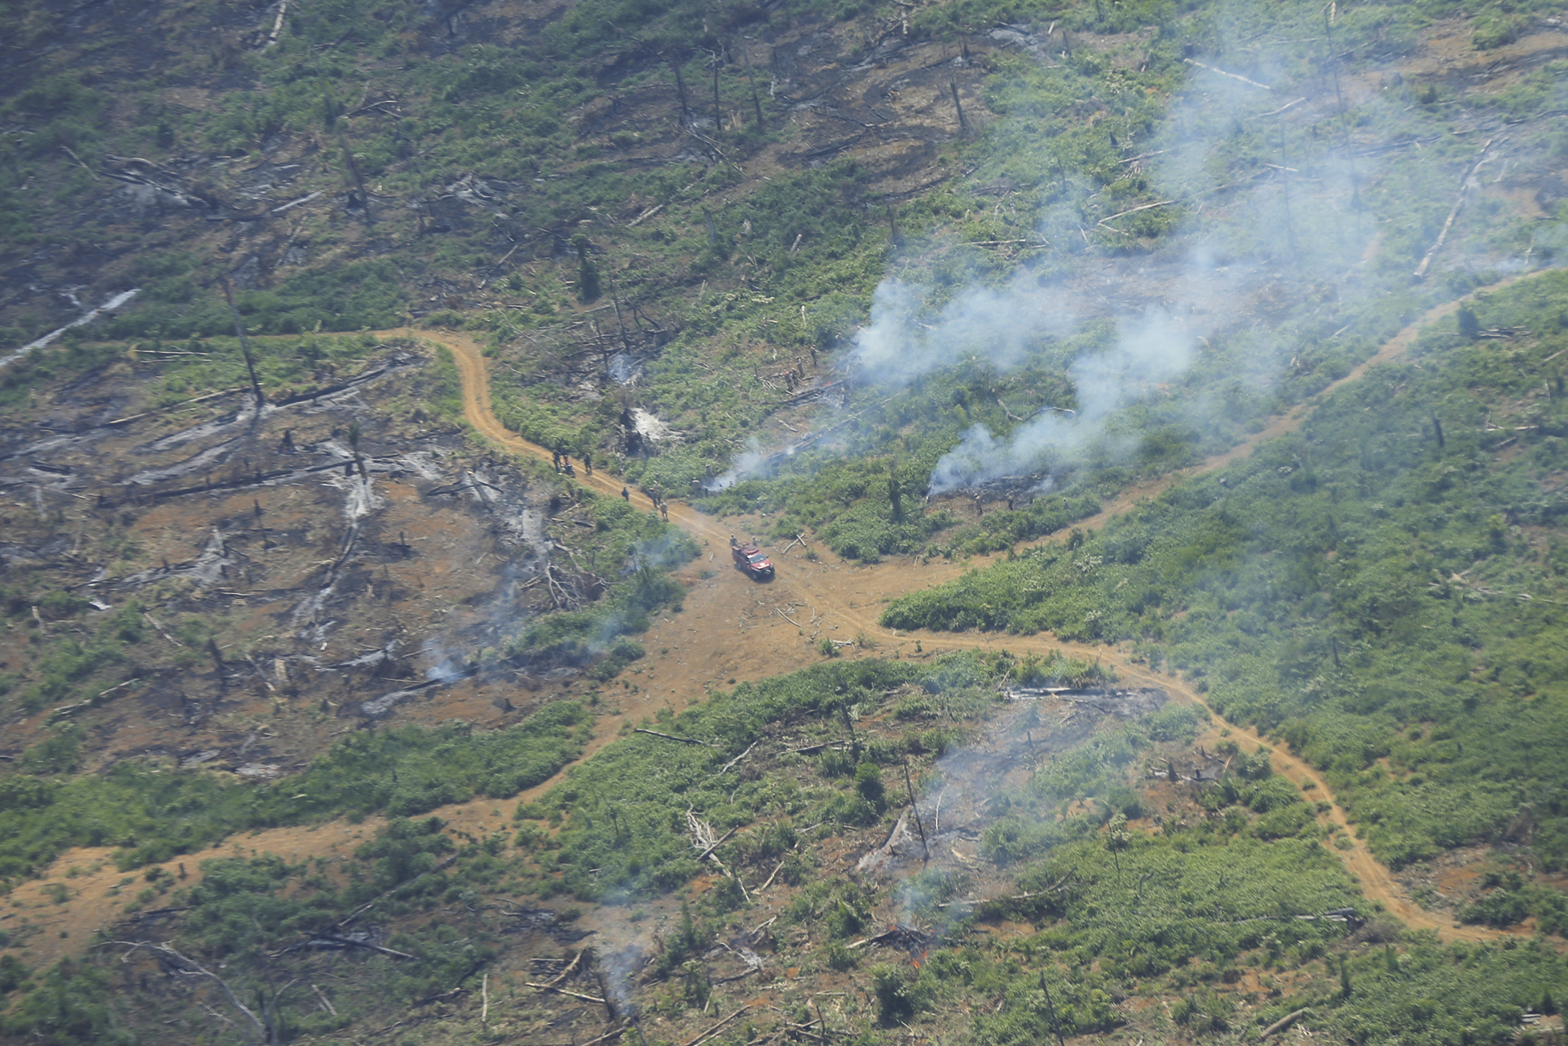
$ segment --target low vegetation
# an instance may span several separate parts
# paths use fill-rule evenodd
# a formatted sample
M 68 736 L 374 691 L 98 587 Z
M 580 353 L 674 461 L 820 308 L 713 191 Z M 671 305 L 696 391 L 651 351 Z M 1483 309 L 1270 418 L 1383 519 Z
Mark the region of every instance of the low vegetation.
M 481 795 L 502 799 L 547 779 L 581 752 L 589 715 L 579 704 L 557 701 L 514 727 L 476 733 L 466 726 L 431 728 L 408 726 L 343 739 L 302 774 L 261 788 L 225 774 L 196 770 L 180 771 L 158 760 L 123 761 L 104 774 L 74 774 L 82 732 L 66 727 L 27 753 L 23 765 L 34 773 L 0 777 L 0 874 L 10 881 L 39 872 L 65 849 L 82 846 L 116 846 L 116 864 L 127 870 L 204 848 L 238 831 L 281 825 L 312 823 L 336 817 L 409 816 Z
M 0 714 L 19 740 L 0 769 L 0 1038 L 43 1043 L 564 1041 L 1032 1044 L 1064 1039 L 1230 1043 L 1286 1027 L 1359 1044 L 1498 1044 L 1551 1038 L 1566 995 L 1568 824 L 1564 388 L 1568 279 L 1556 270 L 1471 299 L 1387 361 L 1340 385 L 1422 312 L 1568 252 L 1561 62 L 1506 50 L 1559 15 L 1546 0 L 1195 5 L 1158 0 L 947 0 L 888 9 L 856 0 L 700 4 L 583 0 L 544 14 L 517 5 L 320 0 L 260 7 L 182 0 L 133 17 L 11 0 L 0 99 L 0 354 L 32 340 L 115 290 L 141 288 L 133 304 L 0 370 L 0 465 L 17 470 L 0 523 Z M 474 511 L 480 595 L 429 586 L 448 626 L 405 620 L 388 563 L 418 543 L 376 534 L 385 558 L 352 564 L 386 622 L 282 612 L 238 583 L 274 549 L 264 525 L 198 601 L 153 542 L 200 525 L 91 485 L 43 490 L 52 447 L 142 416 L 162 440 L 178 425 L 230 424 L 251 377 L 221 282 L 227 280 L 268 403 L 305 402 L 398 352 L 420 356 L 416 378 L 318 423 L 370 485 L 360 441 L 418 436 L 470 473 L 439 496 L 408 481 L 409 500 L 510 487 L 508 512 Z M 495 414 L 507 428 L 605 473 L 788 542 L 803 534 L 854 564 L 996 555 L 991 565 L 888 603 L 884 626 L 1121 644 L 1154 672 L 1179 673 L 1217 714 L 1267 737 L 1255 751 L 1203 708 L 1164 699 L 1009 700 L 1009 687 L 1116 688 L 1100 660 L 926 651 L 812 637 L 788 674 L 647 699 L 632 677 L 668 663 L 645 632 L 689 597 L 672 575 L 700 546 L 636 502 L 596 495 L 535 462 L 504 461 L 466 429 L 455 360 L 386 330 L 462 328 L 486 344 Z M 247 781 L 114 705 L 159 686 L 239 738 L 286 725 L 303 755 L 280 781 Z M 502 727 L 375 720 L 328 744 L 335 706 L 394 688 L 463 679 Z M 77 874 L 16 890 L 81 846 L 111 847 L 120 924 L 43 942 L 43 913 L 68 910 Z M 1044 413 L 1099 426 L 973 486 L 934 483 L 944 456 L 982 430 L 1003 446 Z M 1346 869 L 1351 832 L 1412 885 L 1413 898 L 1487 943 L 1452 943 L 1399 925 Z M 1132 362 L 1112 377 L 1138 394 L 1099 404 L 1085 378 L 1142 325 L 1190 333 L 1191 364 L 1145 382 Z M 250 849 L 248 832 L 341 819 L 365 825 L 353 854 L 298 862 Z M 934 333 L 940 366 L 862 368 L 856 349 L 881 323 Z M 347 557 L 337 502 L 313 562 L 266 594 L 291 593 Z M 275 639 L 320 671 L 303 693 L 263 653 Z M 1224 466 L 1165 481 L 1278 425 L 1289 430 Z M 1332 797 L 1274 771 L 1284 751 L 1314 766 Z M 1020 302 L 1064 307 L 1061 322 L 1005 324 Z M 1164 491 L 1103 522 L 1086 523 L 1148 482 Z M 220 843 L 229 848 L 176 878 L 160 866 Z M 601 716 L 624 715 L 621 734 L 583 759 Z M 1439 870 L 1468 862 L 1475 884 L 1438 893 Z M 163 571 L 133 597 L 95 585 Z M 153 740 L 109 751 L 107 734 L 135 726 Z M 327 666 L 321 636 L 359 647 Z
M 1036 549 L 948 586 L 900 599 L 884 614 L 885 623 L 902 628 L 1048 630 L 1062 637 L 1132 642 L 1150 660 L 1198 679 L 1217 711 L 1269 730 L 1321 769 L 1379 856 L 1397 868 L 1467 843 L 1527 839 L 1546 869 L 1567 861 L 1559 764 L 1540 755 L 1555 746 L 1568 668 L 1555 641 L 1565 592 L 1559 450 L 1564 423 L 1551 360 L 1565 344 L 1559 324 L 1568 300 L 1568 279 L 1550 273 L 1487 297 L 1423 334 L 1406 358 L 1378 368 L 1315 405 L 1298 434 L 1265 443 L 1246 461 L 1184 484 L 1076 540 Z M 1478 337 L 1480 330 L 1508 330 L 1505 337 Z

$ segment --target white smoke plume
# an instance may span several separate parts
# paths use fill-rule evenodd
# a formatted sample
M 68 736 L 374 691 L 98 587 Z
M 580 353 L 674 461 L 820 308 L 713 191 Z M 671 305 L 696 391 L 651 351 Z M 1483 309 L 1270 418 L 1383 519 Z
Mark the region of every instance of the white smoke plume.
M 761 474 L 767 461 L 767 456 L 762 449 L 760 442 L 754 436 L 749 438 L 747 450 L 742 452 L 734 458 L 729 469 L 703 484 L 703 489 L 709 492 L 716 492 L 728 489 L 742 479 L 755 477 Z
M 1045 412 L 1001 435 L 977 424 L 936 466 L 929 480 L 933 494 L 1006 477 L 1040 476 L 1043 489 L 1054 471 L 1076 465 L 1089 450 L 1112 460 L 1135 452 L 1134 442 L 1116 437 L 1113 416 L 1181 378 L 1198 357 L 1198 345 L 1261 318 L 1269 327 L 1313 296 L 1328 314 L 1375 293 L 1376 222 L 1364 211 L 1363 190 L 1376 161 L 1352 159 L 1348 141 L 1339 131 L 1340 101 L 1335 85 L 1323 72 L 1301 73 L 1301 65 L 1242 45 L 1224 45 L 1229 55 L 1191 66 L 1187 83 L 1154 133 L 1139 146 L 1151 197 L 1185 215 L 1162 252 L 1124 254 L 1089 245 L 1092 233 L 1113 242 L 1121 223 L 1098 216 L 1094 188 L 1069 179 L 1034 221 L 1037 235 L 1059 258 L 1074 253 L 1069 280 L 1047 285 L 1025 270 L 1003 288 L 968 288 L 937 311 L 924 306 L 929 289 L 890 278 L 876 290 L 869 326 L 857 333 L 851 368 L 858 382 L 894 386 L 966 361 L 986 364 L 999 374 L 1042 363 L 1042 347 L 1079 329 L 1081 319 L 1110 317 L 1117 331 L 1109 348 L 1089 348 L 1066 368 L 1076 392 L 1076 413 Z M 1226 361 L 1239 381 L 1276 376 L 1285 338 L 1255 337 L 1248 357 Z M 1195 398 L 1181 407 L 1200 424 L 1216 408 Z M 1362 96 L 1362 112 L 1387 110 L 1391 100 Z M 1216 70 L 1231 58 L 1252 75 L 1245 79 Z
M 881 385 L 902 384 L 969 359 L 982 359 L 998 370 L 1010 370 L 1022 364 L 1032 346 L 1044 335 L 1068 333 L 1075 325 L 1075 316 L 1060 303 L 1059 294 L 1042 290 L 1024 273 L 1005 289 L 972 288 L 955 297 L 929 322 L 919 318 L 930 289 L 896 280 L 883 281 L 874 294 L 870 325 L 856 333 L 853 368 L 859 381 Z
M 982 425 L 973 426 L 965 435 L 962 442 L 939 461 L 929 481 L 933 494 L 992 478 L 1027 474 L 1059 462 L 1051 460 L 1077 456 L 1089 443 L 1105 436 L 1105 420 L 1114 412 L 1148 393 L 1153 386 L 1176 378 L 1187 369 L 1194 355 L 1195 337 L 1172 316 L 1159 310 L 1145 315 L 1134 327 L 1121 331 L 1114 346 L 1104 354 L 1079 356 L 1068 371 L 1077 391 L 1077 411 L 1072 414 L 1049 412 L 1039 415 L 999 441 Z
M 1138 447 L 1117 435 L 1119 413 L 1160 395 L 1159 415 L 1203 438 L 1234 427 L 1230 403 L 1267 395 L 1293 374 L 1311 374 L 1315 356 L 1353 361 L 1422 306 L 1472 287 L 1479 270 L 1509 271 L 1564 251 L 1563 223 L 1538 223 L 1510 261 L 1501 231 L 1468 230 L 1475 255 L 1455 236 L 1420 277 L 1414 271 L 1452 205 L 1460 173 L 1473 162 L 1471 204 L 1512 172 L 1551 177 L 1555 162 L 1541 142 L 1486 122 L 1496 116 L 1456 119 L 1453 109 L 1412 103 L 1415 86 L 1398 75 L 1405 53 L 1364 24 L 1314 5 L 1221 4 L 1208 17 L 1214 35 L 1191 41 L 1181 67 L 1186 80 L 1154 127 L 1128 127 L 1113 171 L 1139 183 L 1137 196 L 1123 195 L 1105 178 L 1025 170 L 1012 154 L 979 157 L 970 178 L 1033 185 L 1043 200 L 1030 223 L 1031 253 L 1008 283 L 957 290 L 889 276 L 874 293 L 868 325 L 857 333 L 847 366 L 853 387 L 881 397 L 924 376 L 970 364 L 1004 375 L 1022 368 L 1063 368 L 1075 386 L 1077 413 L 1044 413 L 1004 431 L 973 427 L 931 473 L 932 492 L 1009 477 L 1036 477 L 1039 490 L 1092 451 L 1100 461 L 1126 460 Z M 1063 366 L 1052 357 L 1090 321 L 1111 323 L 1115 332 Z M 746 474 L 763 474 L 780 460 L 753 450 L 709 488 L 718 490 Z M 1151 253 L 1137 223 L 1175 215 Z M 950 272 L 965 246 L 947 243 L 942 263 Z M 1214 392 L 1221 382 L 1247 387 L 1239 396 Z M 1182 382 L 1195 364 L 1204 367 L 1205 382 Z M 1030 52 L 1048 65 L 1072 56 Z

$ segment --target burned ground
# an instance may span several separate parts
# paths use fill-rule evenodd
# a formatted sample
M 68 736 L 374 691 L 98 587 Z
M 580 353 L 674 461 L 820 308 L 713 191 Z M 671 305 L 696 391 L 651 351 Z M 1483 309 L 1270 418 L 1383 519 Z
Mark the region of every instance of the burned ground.
M 511 82 L 495 93 L 568 129 L 535 154 L 498 155 L 467 81 L 387 90 L 396 64 L 523 45 L 571 13 L 564 4 L 424 4 L 366 65 L 314 77 L 350 34 L 313 37 L 293 80 L 260 86 L 250 62 L 295 5 L 222 9 L 208 66 L 177 69 L 152 97 L 109 100 L 104 118 L 119 132 L 159 107 L 177 141 L 145 157 L 79 147 L 47 169 L 81 181 L 79 207 L 50 209 L 45 178 L 13 188 L 36 212 L 38 237 L 0 256 L 0 315 L 21 341 L 69 319 L 101 293 L 146 281 L 159 325 L 112 316 L 135 345 L 67 344 L 37 357 L 59 380 L 27 380 L 0 420 L 0 553 L 5 560 L 4 757 L 18 767 L 100 773 L 128 763 L 284 788 L 332 743 L 421 721 L 452 746 L 582 699 L 581 751 L 603 754 L 625 738 L 705 757 L 690 789 L 779 789 L 745 813 L 676 800 L 651 827 L 700 873 L 660 889 L 614 893 L 572 840 L 619 820 L 673 773 L 677 757 L 657 754 L 594 793 L 594 760 L 536 784 L 423 807 L 447 822 L 347 821 L 268 829 L 117 874 L 110 847 L 78 848 L 15 889 L 0 941 L 52 993 L 84 954 L 125 955 L 105 964 L 136 1026 L 178 1041 L 251 1033 L 217 986 L 153 943 L 192 940 L 239 984 L 264 1036 L 561 1041 L 825 1041 L 829 1039 L 1045 1041 L 1040 993 L 1051 987 L 1076 1037 L 1192 1038 L 1266 1028 L 1312 1005 L 1324 1022 L 1382 991 L 1406 1022 L 1458 994 L 1441 986 L 1399 996 L 1427 968 L 1516 961 L 1556 978 L 1552 949 L 1412 903 L 1481 898 L 1464 870 L 1411 868 L 1402 887 L 1372 858 L 1319 773 L 1275 741 L 1224 721 L 1170 732 L 1164 709 L 1201 707 L 1203 688 L 1148 666 L 1148 650 L 1058 644 L 1052 636 L 906 634 L 879 624 L 887 600 L 955 579 L 976 563 L 947 529 L 926 556 L 867 566 L 836 555 L 806 528 L 774 537 L 779 579 L 762 589 L 724 568 L 725 533 L 767 532 L 776 513 L 716 519 L 672 501 L 671 517 L 706 546 L 615 673 L 586 671 L 607 644 L 519 643 L 518 627 L 571 618 L 638 574 L 638 551 L 600 511 L 715 470 L 756 436 L 766 448 L 808 445 L 869 407 L 836 373 L 871 286 L 900 256 L 909 215 L 940 232 L 926 268 L 953 283 L 970 263 L 998 275 L 1039 259 L 1039 228 L 1014 178 L 972 166 L 971 146 L 999 121 L 995 74 L 1019 61 L 1140 73 L 1160 35 L 1006 23 L 939 38 L 910 6 L 837 25 L 746 6 L 678 47 L 608 46 L 575 73 L 594 90 L 558 113 Z M 1361 261 L 1397 267 L 1415 239 L 1430 244 L 1458 180 L 1504 135 L 1437 270 L 1458 299 L 1476 266 L 1534 264 L 1514 218 L 1541 219 L 1561 205 L 1560 147 L 1528 106 L 1520 128 L 1483 96 L 1507 97 L 1563 51 L 1555 21 L 1478 54 L 1468 20 L 1378 44 L 1401 78 L 1345 71 L 1344 96 L 1374 115 L 1346 130 L 1332 67 L 1317 67 L 1280 124 L 1291 136 L 1345 136 L 1345 158 L 1444 149 L 1429 181 L 1378 186 L 1425 208 L 1394 237 L 1366 225 Z M 273 332 L 430 322 L 480 379 L 493 370 L 504 432 L 482 387 L 467 387 L 466 420 L 521 460 L 477 443 L 434 389 L 456 379 L 414 341 L 359 339 L 330 364 L 295 369 L 256 411 L 244 380 L 172 385 L 171 362 L 234 351 L 207 336 L 233 327 L 205 270 L 180 298 L 167 252 L 223 261 L 247 320 Z M 1171 213 L 1140 184 L 1153 159 L 1117 124 L 1116 183 L 1060 228 L 1072 246 L 1040 285 L 1098 319 L 1165 302 L 1185 271 L 1181 251 L 1127 216 Z M 933 662 L 980 641 L 989 649 L 980 713 L 944 706 L 943 687 L 903 685 L 765 725 L 737 744 L 685 725 L 731 686 L 814 664 Z M 103 59 L 106 81 L 158 55 L 134 43 L 174 25 L 177 12 L 114 20 L 94 9 L 31 19 L 21 42 L 58 64 Z M 1229 334 L 1297 315 L 1290 254 L 1246 245 L 1214 257 L 1216 292 L 1201 303 Z M 1238 150 L 1222 190 L 1182 197 L 1185 211 L 1236 216 L 1288 195 L 1335 202 L 1333 177 L 1289 169 L 1267 140 Z M 1301 423 L 1290 403 L 1366 374 L 1354 352 L 1286 354 L 1253 376 L 1282 394 L 1257 417 L 1260 438 Z M 1022 701 L 1008 645 L 1033 657 L 1066 653 L 1123 676 L 1112 688 Z M 1311 287 L 1312 329 L 1332 348 L 1355 269 Z M 980 374 L 965 409 L 1027 412 L 1050 400 L 1043 385 L 1018 401 Z M 1179 481 L 1155 464 L 1082 526 Z M 1037 488 L 1033 474 L 975 485 L 974 513 Z M 1440 135 L 1393 137 L 1406 106 L 1454 115 Z M 535 463 L 565 445 L 600 468 L 572 484 Z M 774 308 L 770 282 L 799 262 L 816 283 Z M 823 200 L 829 228 L 810 230 L 770 201 Z M 1424 934 L 1404 940 L 1378 906 L 1473 953 L 1444 952 Z M 768 197 L 779 182 L 821 174 L 820 197 Z M 33 166 L 37 114 L 21 110 L 12 140 Z M 1086 127 L 1122 116 L 1097 97 L 1072 98 Z M 416 140 L 453 121 L 439 174 Z M 1202 472 L 1256 446 L 1244 446 L 1180 460 Z M 1373 325 L 1389 333 L 1420 311 L 1413 297 Z M 696 73 L 716 68 L 725 94 L 716 114 Z M 337 272 L 381 296 L 293 278 Z M 340 157 L 351 147 L 368 167 L 364 198 Z M 1187 921 L 1176 927 L 1142 905 L 1146 888 Z M 1488 1010 L 1488 1035 L 1511 1038 L 1518 1020 Z M 89 950 L 95 928 L 129 944 Z M 585 300 L 592 270 L 612 302 Z M 870 414 L 895 440 L 915 428 Z M 704 381 L 726 398 L 681 398 Z M 293 91 L 291 114 L 260 104 Z M 1244 53 L 1231 70 L 1264 76 Z M 1126 739 L 1158 720 L 1161 738 Z M 241 87 L 258 105 L 227 109 Z
M 94 767 L 133 755 L 160 755 L 217 768 L 270 767 L 270 775 L 303 765 L 337 734 L 363 720 L 365 700 L 429 681 L 445 660 L 442 642 L 456 651 L 452 679 L 474 673 L 473 652 L 499 642 L 502 630 L 551 605 L 538 580 L 556 552 L 546 535 L 553 498 L 556 516 L 572 514 L 549 483 L 471 448 L 458 428 L 434 420 L 418 396 L 428 358 L 409 347 L 386 346 L 371 355 L 363 373 L 256 411 L 247 388 L 190 407 L 150 410 L 126 379 L 146 361 L 119 360 L 41 395 L 34 425 L 13 416 L 0 451 L 0 485 L 5 489 L 5 556 L 14 594 L 55 592 L 41 611 L 10 622 L 6 661 L 10 689 L 23 695 L 7 734 L 7 751 L 14 757 L 38 738 L 37 730 L 66 718 L 87 726 Z M 102 648 L 114 630 L 141 636 L 89 677 L 100 690 L 65 708 L 49 701 L 48 657 L 51 644 L 73 637 L 90 649 Z M 506 714 L 525 712 L 532 704 L 519 695 Z

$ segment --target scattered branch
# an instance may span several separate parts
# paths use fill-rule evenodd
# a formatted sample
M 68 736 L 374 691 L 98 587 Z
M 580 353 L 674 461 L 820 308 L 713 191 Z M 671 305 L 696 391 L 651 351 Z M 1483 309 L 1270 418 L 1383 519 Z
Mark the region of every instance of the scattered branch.
M 1097 225 L 1104 226 L 1109 222 L 1117 218 L 1147 210 L 1170 205 L 1176 202 L 1172 199 L 1144 205 L 1119 212 L 1098 221 Z
M 1189 58 L 1184 58 L 1184 63 L 1230 78 L 1267 91 L 1272 91 L 1273 88 L 1243 76 L 1210 66 Z
M 62 145 L 61 149 L 78 165 L 88 172 L 95 180 L 102 180 L 100 176 L 94 171 L 73 151 L 69 147 Z
M 540 990 L 553 992 L 603 1006 L 607 1001 L 603 998 L 595 997 L 581 993 L 575 992 L 549 984 L 543 984 L 532 982 L 524 982 L 527 986 Z
M 696 1046 L 710 1038 L 727 1025 L 746 1011 L 747 1007 L 743 1006 L 722 1019 L 705 1032 L 684 1044 L 684 1046 Z
M 634 728 L 634 732 L 646 734 L 683 743 L 708 747 L 715 747 L 711 744 L 697 739 L 678 736 L 642 728 Z
M 143 611 L 143 618 L 168 642 L 173 646 L 177 648 L 182 648 L 183 644 L 173 638 L 150 613 Z
M 160 956 L 167 963 L 176 967 L 180 973 L 207 977 L 216 983 L 234 1007 L 238 1010 L 264 1035 L 269 1031 L 263 1021 L 241 1002 L 227 982 L 191 959 L 184 956 L 169 945 L 141 941 L 110 941 L 104 943 L 130 946 L 130 951 L 121 956 L 122 962 L 138 948 L 147 948 Z
M 748 748 L 739 755 L 724 765 L 718 773 L 721 774 L 728 771 L 741 761 L 747 757 L 760 741 L 754 741 Z

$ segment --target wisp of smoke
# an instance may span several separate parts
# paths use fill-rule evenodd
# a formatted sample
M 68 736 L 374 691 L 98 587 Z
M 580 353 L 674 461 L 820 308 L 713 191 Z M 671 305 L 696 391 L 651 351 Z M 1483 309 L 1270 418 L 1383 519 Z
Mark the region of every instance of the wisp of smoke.
M 669 569 L 687 562 L 692 556 L 691 540 L 678 530 L 668 527 L 662 536 L 637 542 L 633 549 L 634 558 L 657 569 Z
M 618 1015 L 629 1023 L 636 1023 L 639 1018 L 639 1011 L 632 999 L 632 986 L 635 975 L 644 958 L 644 951 L 634 943 L 620 948 L 599 950 L 596 954 L 599 967 L 603 974 L 602 984 Z
M 625 353 L 615 353 L 610 356 L 607 365 L 607 370 L 611 380 L 620 385 L 629 385 L 635 383 L 641 376 L 643 372 L 642 365 L 633 357 Z
M 1077 413 L 1046 412 L 1031 420 L 1000 441 L 985 426 L 976 425 L 967 432 L 959 445 L 939 460 L 929 481 L 933 494 L 999 477 L 1031 473 L 1054 456 L 1053 464 L 1065 464 L 1105 434 L 1104 422 L 1111 414 L 1146 394 L 1152 386 L 1179 376 L 1191 363 L 1196 345 L 1195 336 L 1164 310 L 1152 310 L 1130 325 L 1124 325 L 1110 351 L 1081 355 L 1068 370 L 1077 389 Z
M 727 471 L 705 483 L 702 488 L 709 492 L 718 492 L 729 488 L 742 479 L 760 477 L 766 473 L 771 457 L 762 450 L 760 442 L 754 437 L 749 437 L 747 450 L 737 455 Z
M 1059 295 L 1026 286 L 1023 275 L 1011 285 L 1001 289 L 975 287 L 958 294 L 929 323 L 916 319 L 929 289 L 897 280 L 885 280 L 874 293 L 870 325 L 856 333 L 852 365 L 858 380 L 879 385 L 900 385 L 967 359 L 982 359 L 998 370 L 1009 370 L 1021 364 L 1032 344 L 1044 335 L 1066 333 L 1076 323 L 1073 314 L 1060 304 Z
M 423 644 L 421 653 L 429 663 L 425 669 L 425 678 L 446 685 L 454 683 L 468 675 L 469 671 L 461 659 L 461 654 L 449 651 L 436 637 L 429 637 Z

